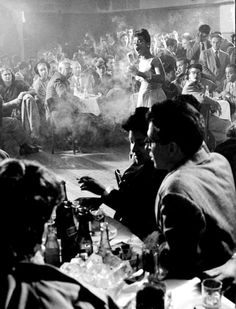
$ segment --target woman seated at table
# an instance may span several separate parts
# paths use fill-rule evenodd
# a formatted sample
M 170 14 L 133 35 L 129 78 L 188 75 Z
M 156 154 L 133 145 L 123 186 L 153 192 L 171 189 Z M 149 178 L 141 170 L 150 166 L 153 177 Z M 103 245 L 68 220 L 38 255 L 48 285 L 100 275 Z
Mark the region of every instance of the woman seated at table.
M 1 198 L 4 203 L 1 208 L 0 226 L 1 248 L 0 263 L 1 267 L 0 278 L 0 308 L 5 308 L 24 309 L 28 308 L 41 309 L 46 308 L 50 309 L 69 308 L 117 308 L 111 300 L 101 294 L 101 298 L 96 296 L 77 281 L 65 275 L 56 268 L 49 265 L 42 265 L 43 261 L 35 260 L 35 255 L 40 249 L 45 224 L 50 218 L 53 208 L 62 202 L 62 193 L 60 184 L 51 172 L 36 162 L 11 159 L 6 159 L 0 163 L 0 176 Z
M 126 226 L 135 234 L 142 239 L 143 239 L 156 229 L 154 207 L 156 195 L 159 187 L 167 172 L 160 170 L 155 170 L 153 163 L 150 158 L 149 151 L 146 146 L 146 141 L 148 124 L 146 118 L 146 114 L 149 108 L 143 107 L 138 107 L 122 126 L 129 133 L 130 149 L 130 156 L 132 159 L 132 165 L 124 172 L 119 181 L 119 189 L 107 189 L 93 178 L 86 176 L 80 178 L 79 183 L 82 190 L 87 190 L 93 193 L 101 196 L 101 198 L 80 198 L 81 203 L 90 206 L 98 207 L 103 203 L 116 210 L 114 218 L 118 220 Z

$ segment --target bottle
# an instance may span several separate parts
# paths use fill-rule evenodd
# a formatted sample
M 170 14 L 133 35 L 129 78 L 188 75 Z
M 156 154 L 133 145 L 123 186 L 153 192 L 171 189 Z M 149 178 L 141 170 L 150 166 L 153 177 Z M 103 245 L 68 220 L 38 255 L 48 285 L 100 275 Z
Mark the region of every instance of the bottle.
M 60 247 L 58 239 L 57 240 L 56 230 L 55 226 L 51 223 L 49 223 L 47 229 L 47 235 L 45 244 L 45 248 L 44 259 L 45 263 L 53 265 L 57 267 L 61 266 L 60 265 Z
M 209 87 L 207 84 L 205 90 L 205 95 L 209 97 L 210 96 Z
M 66 182 L 65 181 L 61 181 L 62 189 L 62 190 L 64 194 L 64 199 L 63 203 L 64 201 L 64 206 L 66 207 L 70 207 L 72 204 L 72 202 L 68 200 L 66 185 Z
M 107 255 L 112 254 L 112 249 L 109 240 L 109 227 L 108 222 L 101 222 L 100 225 L 100 242 L 98 250 L 98 254 L 104 259 Z
M 76 239 L 76 250 L 78 255 L 85 259 L 87 259 L 87 257 L 93 253 L 93 246 L 92 239 L 90 233 L 89 224 L 90 218 L 90 214 L 87 208 L 85 207 L 80 207 L 78 210 L 78 214 L 79 226 Z
M 55 222 L 57 230 L 57 237 L 60 239 L 61 243 L 61 250 L 62 262 L 68 262 L 73 258 L 74 258 L 77 252 L 76 251 L 76 244 L 75 242 L 77 234 L 77 229 L 75 223 L 72 205 L 72 202 L 68 200 L 65 181 L 61 181 L 62 187 L 62 189 L 64 193 L 64 201 L 57 207 L 56 211 L 56 215 Z

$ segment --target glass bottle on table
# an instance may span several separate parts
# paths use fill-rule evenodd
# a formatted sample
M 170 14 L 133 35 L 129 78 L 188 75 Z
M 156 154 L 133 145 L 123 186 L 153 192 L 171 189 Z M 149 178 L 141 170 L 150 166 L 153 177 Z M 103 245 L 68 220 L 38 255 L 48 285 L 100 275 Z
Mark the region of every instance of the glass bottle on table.
M 205 90 L 205 95 L 209 97 L 210 97 L 210 94 L 209 87 L 210 86 L 206 85 Z
M 77 255 L 85 259 L 93 253 L 93 245 L 92 238 L 91 238 L 89 225 L 90 219 L 90 215 L 89 210 L 85 207 L 80 207 L 77 212 L 78 222 L 79 220 L 79 226 L 76 238 L 76 247 Z
M 112 254 L 112 250 L 109 239 L 109 227 L 108 222 L 101 222 L 100 225 L 100 241 L 98 250 L 98 254 L 104 259 L 108 254 Z
M 47 228 L 47 233 L 45 245 L 44 259 L 45 263 L 53 265 L 57 267 L 59 267 L 61 263 L 60 252 L 60 246 L 59 242 L 57 238 L 56 229 L 53 223 L 48 223 Z
M 75 257 L 76 253 L 75 241 L 77 234 L 77 229 L 75 223 L 73 210 L 72 206 L 72 202 L 68 200 L 67 192 L 66 187 L 66 183 L 67 182 L 63 181 L 61 183 L 63 192 L 64 194 L 64 198 L 63 202 L 59 205 L 58 206 L 56 210 L 56 215 L 55 222 L 57 229 L 57 236 L 61 241 L 61 250 L 62 262 L 68 262 L 73 258 Z

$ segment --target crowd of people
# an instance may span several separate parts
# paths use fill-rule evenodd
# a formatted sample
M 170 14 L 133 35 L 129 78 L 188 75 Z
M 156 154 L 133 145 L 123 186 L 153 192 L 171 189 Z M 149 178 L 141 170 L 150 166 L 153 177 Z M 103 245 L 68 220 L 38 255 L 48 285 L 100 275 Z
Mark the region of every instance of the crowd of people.
M 171 99 L 180 94 L 192 94 L 200 101 L 203 115 L 207 124 L 206 135 L 208 147 L 212 150 L 226 138 L 225 131 L 229 124 L 235 118 L 235 34 L 232 35 L 232 41 L 225 39 L 219 31 L 213 31 L 209 25 L 204 24 L 199 27 L 197 34 L 194 39 L 188 32 L 180 35 L 175 31 L 166 35 L 160 34 L 150 35 L 146 28 L 136 31 L 130 29 L 114 34 L 107 34 L 97 43 L 91 35 L 86 33 L 83 40 L 76 50 L 67 43 L 63 46 L 59 45 L 48 50 L 43 48 L 35 58 L 15 64 L 16 59 L 3 56 L 0 61 L 1 72 L 0 81 L 0 90 L 3 112 L 3 146 L 10 154 L 25 154 L 39 151 L 40 147 L 51 137 L 53 143 L 68 136 L 81 147 L 89 140 L 103 144 L 105 135 L 103 129 L 116 135 L 111 137 L 110 142 L 118 139 L 121 134 L 120 126 L 126 115 L 131 113 L 136 107 L 143 106 L 150 108 L 154 102 L 160 102 L 167 98 Z M 85 139 L 85 134 L 91 138 Z M 55 139 L 55 133 L 59 138 Z
M 167 36 L 151 35 L 146 29 L 123 31 L 117 39 L 111 35 L 101 38 L 99 45 L 88 34 L 76 53 L 70 54 L 58 49 L 42 52 L 33 67 L 33 75 L 28 63 L 26 72 L 21 62 L 18 72 L 8 66 L 2 66 L 0 84 L 0 91 L 3 116 L 2 123 L 3 150 L 0 154 L 2 161 L 0 165 L 0 181 L 6 203 L 1 218 L 3 253 L 0 258 L 5 268 L 0 273 L 0 291 L 3 308 L 53 308 L 66 307 L 92 308 L 117 307 L 111 299 L 101 295 L 101 299 L 77 282 L 48 265 L 37 265 L 33 258 L 41 244 L 44 225 L 50 218 L 52 211 L 56 207 L 56 225 L 64 243 L 73 245 L 73 235 L 66 231 L 76 228 L 73 220 L 64 220 L 69 211 L 61 202 L 63 197 L 62 188 L 52 173 L 38 163 L 8 158 L 15 148 L 23 155 L 38 151 L 44 138 L 53 137 L 65 129 L 82 145 L 82 135 L 86 136 L 88 130 L 82 131 L 82 122 L 88 124 L 91 119 L 96 119 L 96 125 L 108 118 L 109 103 L 114 110 L 113 119 L 120 110 L 125 117 L 115 118 L 129 136 L 131 165 L 119 179 L 118 188 L 108 189 L 94 179 L 85 175 L 78 180 L 81 190 L 90 191 L 98 197 L 80 198 L 80 205 L 97 208 L 103 203 L 115 209 L 115 217 L 146 243 L 164 244 L 165 250 L 160 255 L 160 259 L 167 271 L 167 277 L 185 279 L 208 276 L 222 280 L 230 280 L 229 298 L 235 300 L 236 264 L 236 195 L 235 182 L 236 160 L 235 151 L 236 129 L 236 81 L 235 42 L 226 40 L 219 31 L 211 31 L 209 24 L 200 25 L 194 41 L 188 32 L 179 39 L 176 31 Z M 12 223 L 10 231 L 6 234 L 3 226 L 6 221 Z M 70 261 L 72 249 L 68 246 L 65 261 Z M 88 99 L 92 106 L 88 107 Z

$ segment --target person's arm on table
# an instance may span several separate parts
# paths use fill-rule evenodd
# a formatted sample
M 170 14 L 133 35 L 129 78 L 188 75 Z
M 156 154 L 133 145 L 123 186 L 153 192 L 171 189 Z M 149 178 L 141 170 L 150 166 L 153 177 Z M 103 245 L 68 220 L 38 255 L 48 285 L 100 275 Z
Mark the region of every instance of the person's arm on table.
M 206 270 L 204 273 L 211 277 L 212 277 L 218 280 L 231 279 L 235 285 L 236 283 L 236 253 L 234 253 L 232 257 L 227 262 L 220 266 L 209 270 Z

